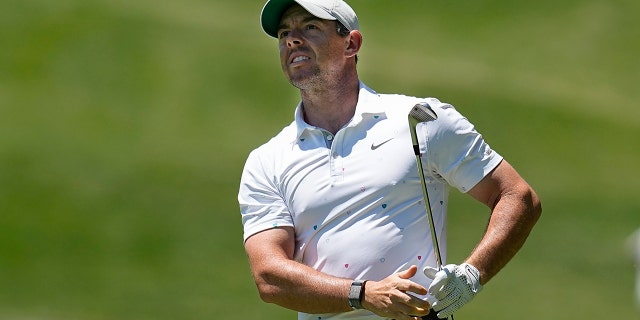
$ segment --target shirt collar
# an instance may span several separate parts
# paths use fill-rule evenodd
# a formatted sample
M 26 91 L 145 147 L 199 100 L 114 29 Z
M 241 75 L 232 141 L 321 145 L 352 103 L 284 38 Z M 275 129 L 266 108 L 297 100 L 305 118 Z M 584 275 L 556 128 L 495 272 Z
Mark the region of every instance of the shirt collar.
M 353 117 L 346 127 L 352 127 L 361 122 L 364 114 L 378 114 L 383 115 L 385 114 L 384 107 L 380 102 L 380 97 L 377 92 L 370 88 L 360 81 L 359 84 L 359 94 L 355 112 Z M 318 128 L 308 124 L 304 120 L 302 112 L 302 102 L 300 101 L 295 109 L 294 120 L 297 128 L 296 141 L 299 140 L 306 130 L 317 130 Z

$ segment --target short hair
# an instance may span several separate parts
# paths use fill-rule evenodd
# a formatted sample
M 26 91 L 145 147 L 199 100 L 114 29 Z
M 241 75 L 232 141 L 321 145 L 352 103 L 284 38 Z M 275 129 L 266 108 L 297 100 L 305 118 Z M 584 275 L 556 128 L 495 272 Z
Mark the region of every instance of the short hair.
M 343 37 L 347 36 L 350 32 L 350 30 L 345 27 L 340 21 L 336 20 L 336 29 L 339 36 Z

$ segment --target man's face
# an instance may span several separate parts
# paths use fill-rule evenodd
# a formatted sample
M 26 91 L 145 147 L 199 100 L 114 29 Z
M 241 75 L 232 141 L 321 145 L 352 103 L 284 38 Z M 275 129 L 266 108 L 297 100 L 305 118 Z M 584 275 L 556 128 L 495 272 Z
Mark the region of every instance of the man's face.
M 335 21 L 320 19 L 312 15 L 299 5 L 293 5 L 282 16 L 278 33 L 281 64 L 284 73 L 292 84 L 301 89 L 306 89 L 333 82 L 339 77 L 346 61 L 345 50 L 349 41 L 337 34 Z

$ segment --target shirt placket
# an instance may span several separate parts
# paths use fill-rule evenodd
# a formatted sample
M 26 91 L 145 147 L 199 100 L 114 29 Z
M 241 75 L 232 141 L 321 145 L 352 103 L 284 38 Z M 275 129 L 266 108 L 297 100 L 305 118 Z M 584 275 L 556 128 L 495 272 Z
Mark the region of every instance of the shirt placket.
M 332 178 L 336 180 L 342 180 L 344 175 L 344 171 L 342 157 L 340 153 L 341 147 L 341 131 L 336 135 L 326 131 L 323 131 L 324 139 L 329 152 L 330 173 Z

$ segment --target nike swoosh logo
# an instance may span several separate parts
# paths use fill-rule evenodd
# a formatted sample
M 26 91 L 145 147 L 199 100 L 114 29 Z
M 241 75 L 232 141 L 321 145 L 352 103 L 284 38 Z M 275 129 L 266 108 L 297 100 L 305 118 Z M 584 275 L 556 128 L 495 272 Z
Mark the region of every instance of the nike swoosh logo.
M 391 138 L 387 140 L 382 142 L 377 145 L 373 144 L 371 146 L 371 150 L 375 150 L 386 143 L 394 139 L 392 138 Z

